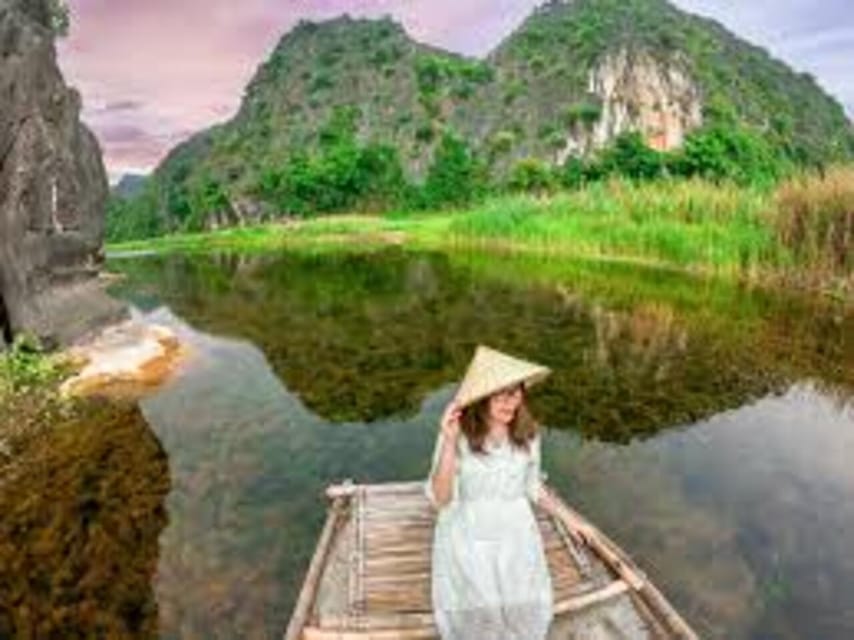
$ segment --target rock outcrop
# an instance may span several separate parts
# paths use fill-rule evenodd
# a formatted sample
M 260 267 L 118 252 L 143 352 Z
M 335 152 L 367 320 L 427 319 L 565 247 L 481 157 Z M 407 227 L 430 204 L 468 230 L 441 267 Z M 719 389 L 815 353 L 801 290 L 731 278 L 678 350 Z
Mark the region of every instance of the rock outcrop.
M 566 147 L 558 154 L 557 163 L 563 163 L 570 154 L 583 155 L 603 147 L 621 133 L 632 131 L 640 131 L 649 146 L 659 151 L 669 151 L 681 146 L 686 135 L 703 124 L 701 91 L 686 69 L 687 63 L 675 54 L 666 59 L 656 58 L 650 52 L 626 48 L 609 55 L 589 72 L 588 92 L 600 100 L 602 107 L 600 118 L 591 128 L 577 127 L 568 137 Z
M 100 395 L 137 399 L 165 382 L 184 358 L 187 351 L 173 331 L 167 327 L 136 318 L 110 326 L 86 341 L 68 350 L 67 354 L 72 361 L 85 363 L 76 375 L 64 381 L 60 388 L 64 394 L 81 396 Z
M 108 183 L 98 143 L 92 133 L 80 122 L 80 95 L 66 85 L 57 66 L 50 12 L 47 0 L 0 0 L 0 322 L 5 339 L 24 331 L 38 335 L 49 344 L 66 344 L 106 321 L 121 317 L 125 309 L 102 292 L 96 276 L 103 259 L 102 247 Z

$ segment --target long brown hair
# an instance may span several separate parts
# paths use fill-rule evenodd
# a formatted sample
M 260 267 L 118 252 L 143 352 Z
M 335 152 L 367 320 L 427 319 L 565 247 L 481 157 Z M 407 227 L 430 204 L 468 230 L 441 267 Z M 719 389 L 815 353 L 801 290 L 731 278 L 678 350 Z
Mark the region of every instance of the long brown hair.
M 470 448 L 477 453 L 485 453 L 484 444 L 489 428 L 488 423 L 490 395 L 463 408 L 461 418 L 461 429 L 467 440 Z M 511 441 L 515 446 L 527 450 L 529 442 L 538 433 L 539 425 L 527 408 L 527 389 L 522 383 L 522 399 L 514 417 L 508 425 L 508 434 Z

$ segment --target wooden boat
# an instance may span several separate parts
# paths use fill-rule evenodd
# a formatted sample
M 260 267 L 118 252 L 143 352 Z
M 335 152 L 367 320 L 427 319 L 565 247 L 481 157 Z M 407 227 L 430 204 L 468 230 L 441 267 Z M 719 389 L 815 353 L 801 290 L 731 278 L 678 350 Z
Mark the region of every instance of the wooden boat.
M 424 495 L 422 482 L 359 485 L 349 482 L 328 487 L 326 494 L 330 502 L 327 517 L 285 635 L 285 640 L 408 640 L 438 638 L 431 611 L 430 565 L 435 512 Z M 551 516 L 538 507 L 534 509 L 543 538 L 552 579 L 554 599 L 554 618 L 548 640 L 675 639 L 698 639 L 697 635 L 636 565 L 611 540 L 571 508 L 551 488 L 547 488 L 560 508 Z

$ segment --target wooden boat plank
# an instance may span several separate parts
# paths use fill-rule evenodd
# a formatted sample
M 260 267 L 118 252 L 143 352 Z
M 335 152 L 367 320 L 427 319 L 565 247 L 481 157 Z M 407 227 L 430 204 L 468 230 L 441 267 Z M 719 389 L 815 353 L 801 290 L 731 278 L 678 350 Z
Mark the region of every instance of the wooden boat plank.
M 366 616 L 360 620 L 361 629 L 353 635 L 354 631 L 345 629 L 350 620 L 345 617 L 325 617 L 320 620 L 320 626 L 312 636 L 306 635 L 306 638 L 312 637 L 323 638 L 337 637 L 336 633 L 345 637 L 362 640 L 369 638 L 417 637 L 434 638 L 435 630 L 431 613 L 414 613 L 412 614 L 383 614 Z M 628 593 L 630 589 L 629 585 L 620 579 L 592 593 L 556 602 L 555 607 L 556 615 L 572 612 L 576 614 L 586 609 L 595 607 Z M 644 622 L 638 618 L 627 624 L 643 627 Z M 404 635 L 390 635 L 401 632 L 412 632 Z M 625 626 L 626 622 L 620 623 Z
M 286 640 L 378 640 L 437 639 L 431 611 L 430 566 L 436 513 L 424 494 L 422 481 L 360 485 L 348 484 L 330 486 L 326 493 L 338 508 L 339 518 L 326 534 L 326 524 L 312 562 L 321 568 L 310 569 L 287 633 Z M 617 545 L 591 525 L 597 536 L 586 545 L 579 545 L 567 529 L 575 522 L 589 523 L 569 507 L 552 489 L 548 488 L 563 506 L 557 518 L 535 508 L 535 514 L 552 580 L 556 616 L 548 640 L 574 640 L 581 627 L 590 639 L 696 640 L 696 635 L 643 573 Z M 314 597 L 306 614 L 304 600 Z

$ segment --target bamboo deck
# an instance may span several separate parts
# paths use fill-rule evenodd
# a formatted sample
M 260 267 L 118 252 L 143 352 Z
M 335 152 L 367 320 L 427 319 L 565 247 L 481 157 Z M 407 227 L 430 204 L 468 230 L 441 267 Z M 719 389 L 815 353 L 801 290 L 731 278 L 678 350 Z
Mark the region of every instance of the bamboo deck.
M 285 635 L 284 640 L 438 640 L 431 611 L 430 563 L 435 512 L 424 495 L 422 482 L 367 485 L 346 484 L 330 486 L 327 492 L 330 502 L 327 518 Z M 552 578 L 555 617 L 547 640 L 677 639 L 696 640 L 697 636 L 650 581 L 616 545 L 594 527 L 594 538 L 582 544 L 572 533 L 573 522 L 586 521 L 552 492 L 560 502 L 562 513 L 555 517 L 535 508 Z

